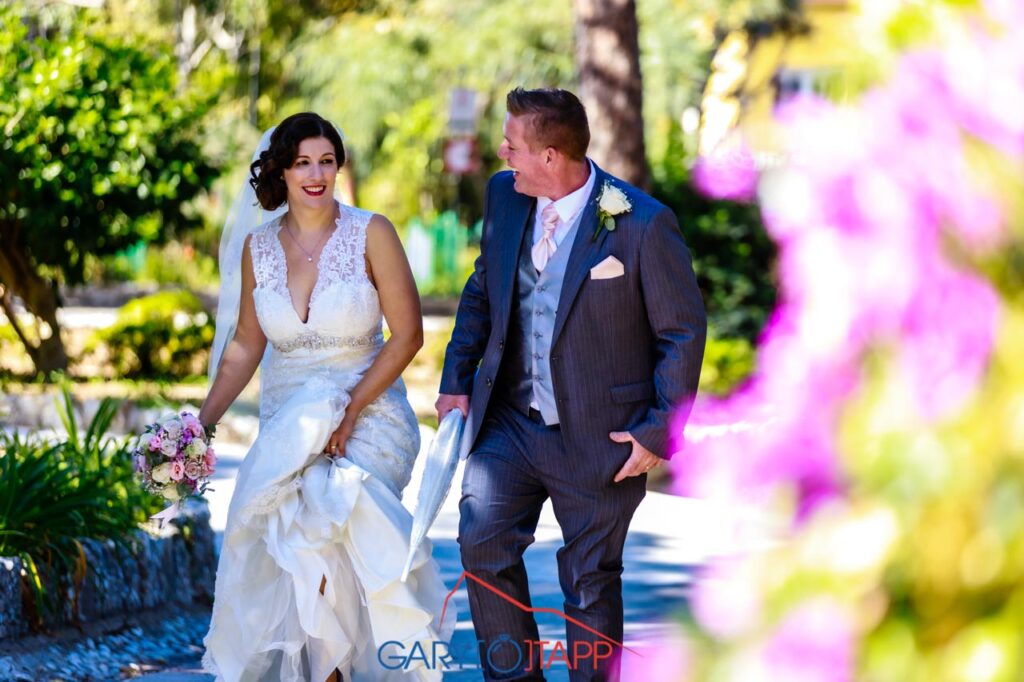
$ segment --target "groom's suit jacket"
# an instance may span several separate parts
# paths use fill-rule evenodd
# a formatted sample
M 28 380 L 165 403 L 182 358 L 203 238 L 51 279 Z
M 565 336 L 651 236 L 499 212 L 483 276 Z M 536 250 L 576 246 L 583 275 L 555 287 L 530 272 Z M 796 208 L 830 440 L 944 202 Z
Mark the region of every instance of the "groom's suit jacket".
M 669 429 L 677 407 L 685 418 L 697 389 L 706 336 L 706 316 L 688 251 L 672 211 L 648 195 L 594 166 L 596 182 L 583 210 L 575 239 L 557 247 L 571 250 L 556 315 L 550 353 L 551 375 L 562 434 L 567 452 L 584 456 L 622 458 L 623 446 L 608 439 L 611 431 L 629 431 L 646 449 L 668 459 Z M 472 449 L 490 402 L 506 348 L 522 238 L 531 239 L 536 199 L 516 192 L 512 172 L 504 171 L 491 178 L 487 189 L 480 256 L 462 294 L 451 341 L 446 350 L 440 393 L 470 396 L 470 412 L 464 433 L 463 456 Z M 615 229 L 592 238 L 598 223 L 598 200 L 606 181 L 615 185 L 627 195 L 633 209 L 615 217 Z M 608 279 L 593 279 L 590 270 L 612 256 L 623 264 L 624 274 Z

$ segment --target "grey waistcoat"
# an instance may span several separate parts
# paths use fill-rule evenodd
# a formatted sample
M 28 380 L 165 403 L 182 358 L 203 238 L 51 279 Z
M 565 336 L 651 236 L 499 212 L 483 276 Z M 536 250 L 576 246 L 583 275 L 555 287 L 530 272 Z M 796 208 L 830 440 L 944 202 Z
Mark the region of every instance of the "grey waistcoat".
M 500 385 L 504 387 L 504 398 L 523 413 L 528 413 L 531 402 L 536 402 L 546 424 L 553 425 L 559 422 L 550 369 L 550 349 L 556 314 L 565 273 L 583 211 L 580 211 L 542 273 L 538 273 L 532 261 L 533 233 L 534 221 L 532 215 L 521 245 L 515 291 L 508 338 L 509 344 L 499 374 Z

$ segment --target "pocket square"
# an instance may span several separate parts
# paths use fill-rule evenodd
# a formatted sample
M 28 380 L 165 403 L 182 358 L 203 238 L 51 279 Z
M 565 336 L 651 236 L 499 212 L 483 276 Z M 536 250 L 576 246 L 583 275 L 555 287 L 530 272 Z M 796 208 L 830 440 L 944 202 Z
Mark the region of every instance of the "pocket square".
M 613 256 L 609 256 L 604 260 L 590 270 L 591 279 L 597 280 L 617 278 L 624 275 L 624 266 L 618 259 Z

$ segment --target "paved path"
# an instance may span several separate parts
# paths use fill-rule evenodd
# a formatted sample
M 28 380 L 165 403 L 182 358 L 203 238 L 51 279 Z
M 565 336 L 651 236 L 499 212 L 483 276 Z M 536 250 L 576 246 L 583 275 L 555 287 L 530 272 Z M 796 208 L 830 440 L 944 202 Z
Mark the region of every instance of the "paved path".
M 626 545 L 624 564 L 625 637 L 629 647 L 642 650 L 644 645 L 673 632 L 667 620 L 683 611 L 693 568 L 712 556 L 733 551 L 748 542 L 736 533 L 738 528 L 750 528 L 750 521 L 737 525 L 738 519 L 703 502 L 650 492 L 635 515 Z M 555 553 L 561 544 L 561 536 L 550 507 L 546 504 L 535 539 L 525 556 L 535 606 L 563 610 L 562 597 L 558 584 Z M 456 541 L 458 518 L 457 502 L 462 470 L 460 466 L 450 495 L 430 534 L 446 583 L 452 587 L 462 573 Z M 465 590 L 463 586 L 456 593 L 453 601 L 457 608 L 459 621 L 451 651 L 460 669 L 446 672 L 445 681 L 480 680 L 479 664 Z M 244 454 L 243 447 L 220 446 L 219 455 L 221 462 L 210 498 L 212 523 L 218 532 L 223 529 L 236 471 Z M 214 679 L 200 672 L 197 661 L 174 669 L 142 676 L 143 682 L 197 682 Z M 542 639 L 564 641 L 564 623 L 557 615 L 539 614 L 538 619 Z M 413 475 L 414 483 L 405 491 L 404 502 L 411 510 L 417 495 L 415 483 L 419 478 L 419 464 Z M 564 664 L 554 666 L 547 674 L 547 679 L 557 682 L 569 679 Z M 424 444 L 429 443 L 432 433 L 428 427 L 423 427 Z
M 693 569 L 712 556 L 731 553 L 763 543 L 767 526 L 754 517 L 715 507 L 708 503 L 650 492 L 634 517 L 626 544 L 624 563 L 625 640 L 629 647 L 642 650 L 645 644 L 673 632 L 668 620 L 683 610 Z M 548 504 L 542 515 L 535 542 L 525 554 L 534 606 L 562 610 L 562 598 L 558 584 L 555 553 L 561 544 L 560 532 Z M 456 541 L 458 518 L 458 491 L 462 473 L 461 466 L 446 504 L 430 534 L 446 582 L 452 587 L 462 573 Z M 479 665 L 464 587 L 457 591 L 453 601 L 458 611 L 459 625 L 450 649 L 460 669 L 445 673 L 445 681 L 480 680 Z M 210 498 L 212 524 L 218 533 L 222 531 L 237 469 L 245 453 L 246 447 L 218 444 L 220 463 Z M 199 682 L 214 679 L 199 670 L 198 661 L 185 659 L 170 669 L 136 678 L 145 682 Z M 116 309 L 62 309 L 63 323 L 71 327 L 97 327 L 112 323 Z M 564 623 L 556 615 L 540 614 L 538 620 L 542 639 L 564 640 Z M 411 509 L 416 499 L 415 482 L 420 479 L 418 467 L 413 476 L 413 484 L 405 493 L 405 504 Z M 563 664 L 548 671 L 546 677 L 555 682 L 569 679 Z M 450 318 L 427 318 L 427 327 L 439 329 L 450 324 Z M 432 430 L 422 426 L 424 447 L 430 442 Z M 629 679 L 630 654 L 623 659 L 627 669 L 624 679 Z M 202 633 L 191 633 L 194 642 L 200 642 Z

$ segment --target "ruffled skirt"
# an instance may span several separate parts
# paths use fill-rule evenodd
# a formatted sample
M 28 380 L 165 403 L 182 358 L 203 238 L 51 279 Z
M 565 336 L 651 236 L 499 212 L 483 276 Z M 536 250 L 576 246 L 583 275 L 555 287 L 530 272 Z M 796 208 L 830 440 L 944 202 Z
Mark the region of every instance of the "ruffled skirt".
M 320 454 L 348 404 L 348 396 L 335 381 L 316 376 L 299 389 L 261 426 L 260 434 L 240 467 L 219 561 L 211 626 L 205 640 L 204 669 L 227 682 L 322 682 L 337 668 L 350 680 L 440 680 L 443 672 L 430 658 L 436 642 L 449 642 L 454 625 L 454 607 L 440 621 L 447 594 L 428 541 L 421 546 L 407 582 L 399 580 L 408 552 L 412 518 L 397 496 L 408 480 L 418 441 L 414 418 L 403 395 L 394 387 L 361 414 L 343 457 L 333 461 Z M 409 656 L 408 665 L 395 665 L 394 652 L 427 652 L 427 656 Z

